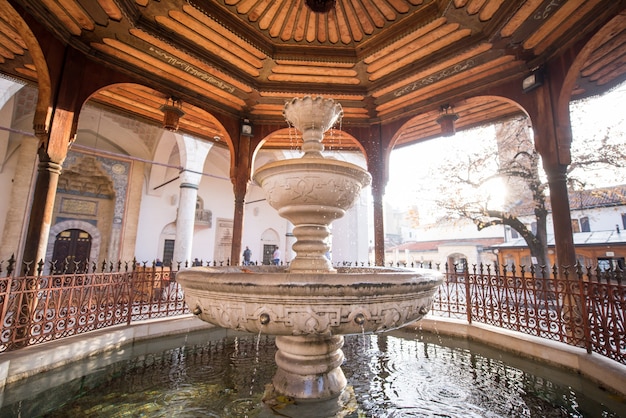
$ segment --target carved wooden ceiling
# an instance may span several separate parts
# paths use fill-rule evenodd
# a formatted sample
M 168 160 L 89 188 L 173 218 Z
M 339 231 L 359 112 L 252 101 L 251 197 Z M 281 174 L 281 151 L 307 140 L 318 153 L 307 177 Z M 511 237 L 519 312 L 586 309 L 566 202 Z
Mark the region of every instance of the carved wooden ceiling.
M 29 52 L 13 21 L 1 10 L 11 4 L 21 15 L 29 14 L 55 36 L 99 62 L 139 77 L 145 84 L 117 86 L 99 93 L 94 100 L 111 108 L 159 123 L 163 117 L 159 108 L 171 94 L 182 99 L 185 113 L 179 129 L 207 139 L 224 134 L 210 112 L 223 112 L 258 123 L 282 123 L 282 105 L 294 96 L 321 95 L 337 99 L 344 108 L 343 125 L 366 125 L 373 121 L 385 122 L 413 116 L 397 144 L 404 144 L 432 138 L 442 131 L 436 121 L 441 105 L 452 104 L 459 117 L 456 129 L 464 129 L 519 113 L 512 104 L 483 95 L 490 87 L 509 80 L 522 80 L 533 69 L 617 15 L 624 17 L 625 0 L 338 0 L 329 14 L 313 14 L 301 0 L 14 0 L 0 0 L 0 73 L 36 84 L 38 76 Z M 626 80 L 626 28 L 613 34 L 591 54 L 579 77 L 574 97 L 580 97 L 600 92 Z M 275 136 L 274 146 L 293 146 L 293 137 L 286 132 Z M 350 138 L 337 133 L 332 139 L 343 148 L 350 144 Z

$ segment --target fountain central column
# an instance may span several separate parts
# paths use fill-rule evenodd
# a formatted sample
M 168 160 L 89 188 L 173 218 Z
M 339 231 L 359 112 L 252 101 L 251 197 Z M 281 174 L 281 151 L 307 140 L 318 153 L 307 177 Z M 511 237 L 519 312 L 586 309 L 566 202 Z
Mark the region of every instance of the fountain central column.
M 326 255 L 330 248 L 329 238 L 330 232 L 329 225 L 335 220 L 344 216 L 346 210 L 353 204 L 361 189 L 372 181 L 368 172 L 360 167 L 346 162 L 325 158 L 322 154 L 324 133 L 333 126 L 343 113 L 342 106 L 331 99 L 313 98 L 308 96 L 302 99 L 295 99 L 285 105 L 283 113 L 287 121 L 302 133 L 304 155 L 298 159 L 279 161 L 268 164 L 260 168 L 255 175 L 255 179 L 266 192 L 268 203 L 277 210 L 280 216 L 289 220 L 294 225 L 293 234 L 297 238 L 292 248 L 296 254 L 289 267 L 290 273 L 332 273 L 336 272 Z
M 325 399 L 335 397 L 341 393 L 347 385 L 347 381 L 343 372 L 340 367 L 344 359 L 344 355 L 341 349 L 344 343 L 344 337 L 340 335 L 332 335 L 326 336 L 312 335 L 310 336 L 277 336 L 275 341 L 278 349 L 275 358 L 278 369 L 272 380 L 275 391 L 283 395 L 298 399 Z

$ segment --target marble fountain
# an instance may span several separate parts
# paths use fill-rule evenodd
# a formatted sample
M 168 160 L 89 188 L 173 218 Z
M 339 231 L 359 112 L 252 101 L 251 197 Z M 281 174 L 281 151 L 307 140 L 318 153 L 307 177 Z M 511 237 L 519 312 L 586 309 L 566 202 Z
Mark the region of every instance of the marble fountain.
M 323 136 L 343 115 L 342 106 L 333 99 L 307 96 L 286 102 L 283 113 L 286 120 L 303 135 L 302 157 L 269 163 L 256 170 L 254 181 L 261 186 L 269 204 L 294 225 L 293 233 L 296 238 L 293 248 L 296 255 L 289 266 L 195 267 L 178 272 L 176 279 L 183 288 L 188 306 L 198 318 L 220 327 L 275 336 L 277 371 L 272 380 L 268 396 L 288 397 L 296 402 L 326 402 L 332 404 L 345 393 L 347 382 L 341 367 L 344 357 L 342 350 L 344 335 L 381 332 L 399 328 L 419 320 L 430 310 L 434 293 L 443 279 L 441 274 L 433 270 L 374 267 L 352 268 L 334 268 L 325 255 L 329 249 L 329 224 L 344 215 L 371 180 L 369 173 L 361 167 L 323 156 Z

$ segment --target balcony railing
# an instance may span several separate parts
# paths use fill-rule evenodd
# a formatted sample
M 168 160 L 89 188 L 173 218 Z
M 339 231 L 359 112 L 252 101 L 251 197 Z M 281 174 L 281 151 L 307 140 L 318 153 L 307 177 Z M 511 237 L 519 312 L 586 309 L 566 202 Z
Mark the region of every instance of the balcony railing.
M 212 225 L 212 213 L 210 210 L 196 209 L 195 214 L 195 225 L 200 226 L 209 227 L 209 229 Z
M 481 265 L 468 267 L 446 266 L 446 279 L 434 296 L 431 315 L 461 319 L 473 323 L 482 323 L 584 348 L 590 353 L 596 353 L 626 365 L 626 289 L 623 270 L 601 271 L 593 268 L 553 269 L 495 268 Z M 31 264 L 22 265 L 23 275 L 16 275 L 14 261 L 0 263 L 0 289 L 0 319 L 3 327 L 0 336 L 0 353 L 116 325 L 148 319 L 176 316 L 189 313 L 182 290 L 175 281 L 175 273 L 183 263 L 167 267 L 134 263 L 104 263 L 98 268 L 93 264 L 76 268 L 72 274 L 43 275 L 43 263 L 32 273 Z M 228 262 L 210 262 L 202 264 L 224 265 Z

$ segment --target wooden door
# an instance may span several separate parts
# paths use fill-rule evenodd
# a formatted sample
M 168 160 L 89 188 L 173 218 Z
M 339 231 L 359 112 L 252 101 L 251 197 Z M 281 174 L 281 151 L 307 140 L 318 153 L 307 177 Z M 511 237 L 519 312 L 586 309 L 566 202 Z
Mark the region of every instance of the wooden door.
M 270 245 L 264 244 L 263 247 L 263 263 L 264 265 L 268 265 L 272 264 L 273 253 L 277 246 L 275 245 Z
M 90 255 L 92 239 L 90 235 L 85 231 L 77 229 L 70 229 L 61 232 L 57 235 L 54 246 L 52 259 L 54 268 L 53 269 L 53 274 L 59 274 L 64 272 L 71 273 L 84 270 L 89 259 Z

